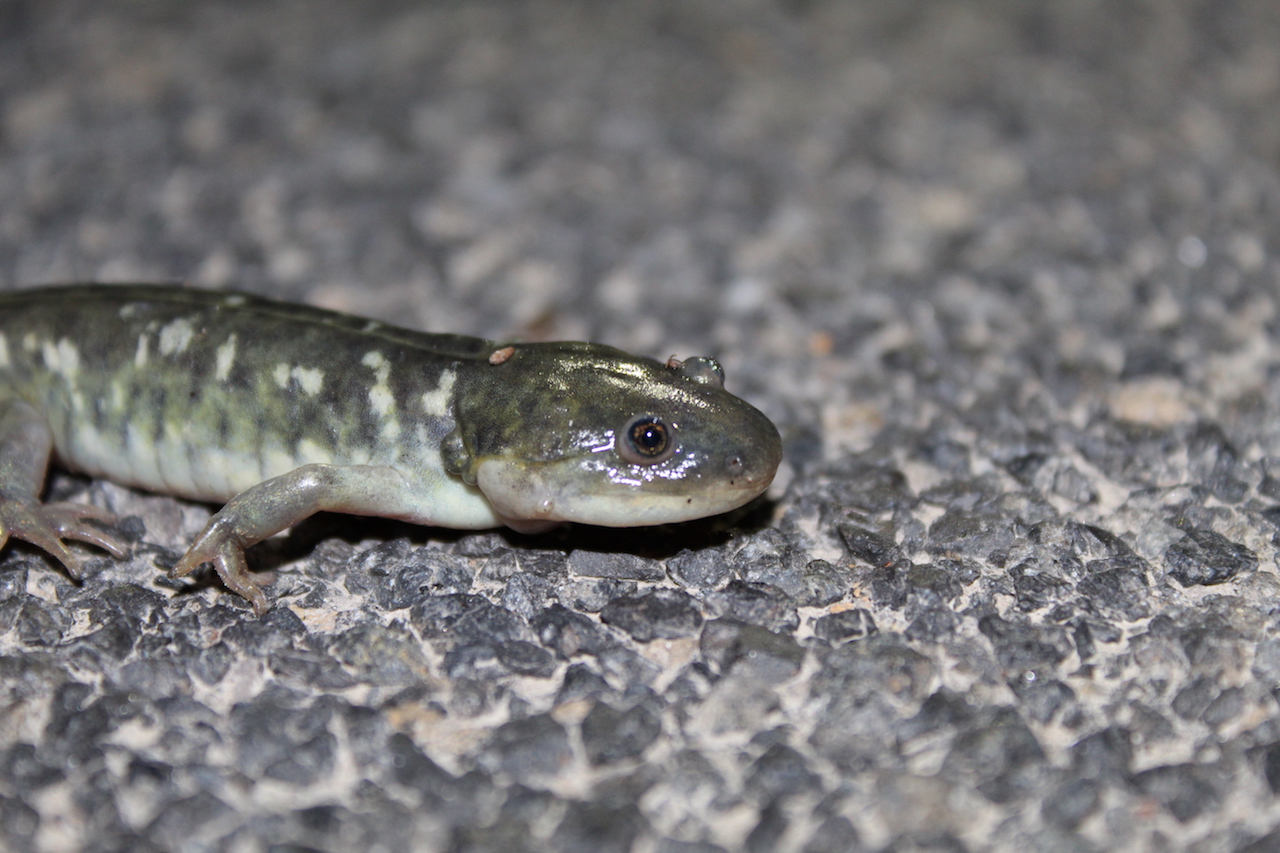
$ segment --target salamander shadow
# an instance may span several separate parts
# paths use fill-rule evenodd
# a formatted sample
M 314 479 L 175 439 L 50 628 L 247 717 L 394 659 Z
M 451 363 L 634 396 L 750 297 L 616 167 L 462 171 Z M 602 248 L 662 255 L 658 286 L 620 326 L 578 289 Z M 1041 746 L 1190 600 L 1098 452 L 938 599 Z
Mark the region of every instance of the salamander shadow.
M 568 552 L 580 550 L 630 554 L 656 559 L 665 559 L 685 549 L 696 550 L 723 545 L 735 536 L 750 534 L 769 526 L 777 502 L 761 497 L 734 511 L 717 516 L 686 522 L 637 528 L 615 528 L 568 524 L 537 535 L 521 534 L 506 528 L 482 531 L 464 531 L 418 525 L 386 519 L 327 513 L 320 513 L 293 527 L 286 535 L 261 543 L 248 551 L 251 567 L 260 570 L 272 570 L 284 563 L 304 557 L 324 540 L 336 537 L 352 543 L 407 538 L 416 546 L 432 542 L 454 544 L 471 537 L 498 535 L 511 548 L 535 550 L 558 550 Z

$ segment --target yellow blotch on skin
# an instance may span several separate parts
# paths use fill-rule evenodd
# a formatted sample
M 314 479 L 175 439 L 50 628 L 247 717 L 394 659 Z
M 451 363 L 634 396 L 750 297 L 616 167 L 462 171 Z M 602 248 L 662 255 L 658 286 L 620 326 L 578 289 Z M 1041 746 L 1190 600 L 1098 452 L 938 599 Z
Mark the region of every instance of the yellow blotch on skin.
M 374 373 L 374 383 L 369 387 L 368 396 L 370 404 L 376 414 L 381 417 L 387 416 L 394 409 L 394 396 L 390 390 L 389 383 L 390 366 L 382 353 L 375 351 L 369 351 L 362 359 L 362 364 L 371 368 Z
M 421 398 L 423 411 L 428 415 L 443 416 L 449 412 L 453 391 L 457 376 L 456 371 L 446 370 L 441 375 L 438 385 L 434 390 L 423 393 Z
M 368 393 L 370 404 L 380 417 L 385 417 L 394 409 L 394 397 L 389 388 L 384 382 L 371 386 Z
M 223 344 L 218 347 L 215 354 L 216 364 L 215 376 L 218 381 L 225 382 L 228 378 L 235 359 L 237 347 L 237 337 L 233 332 Z
M 272 372 L 273 379 L 280 388 L 288 389 L 292 380 L 302 392 L 310 396 L 318 395 L 322 389 L 325 375 L 321 369 L 292 366 L 282 362 L 275 365 Z
M 295 366 L 290 373 L 304 393 L 313 396 L 319 394 L 322 388 L 325 374 L 322 370 L 313 368 L 306 368 L 299 366 Z
M 64 338 L 56 344 L 45 342 L 42 347 L 42 353 L 45 364 L 51 370 L 68 378 L 74 377 L 79 370 L 79 352 L 69 340 Z
M 159 334 L 159 350 L 162 356 L 168 356 L 185 352 L 195 334 L 195 329 L 191 322 L 184 318 L 179 318 L 161 328 Z

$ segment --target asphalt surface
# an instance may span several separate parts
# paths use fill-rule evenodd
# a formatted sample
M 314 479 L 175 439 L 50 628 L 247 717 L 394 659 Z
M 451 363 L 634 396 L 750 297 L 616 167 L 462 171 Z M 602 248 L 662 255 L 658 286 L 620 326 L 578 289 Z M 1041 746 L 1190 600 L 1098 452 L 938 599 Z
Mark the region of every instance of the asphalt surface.
M 130 560 L 97 559 L 79 586 L 36 550 L 10 545 L 0 556 L 0 849 L 18 851 L 797 851 L 1280 851 L 1280 577 L 1280 346 L 1276 344 L 1280 174 L 1280 7 L 1272 2 L 632 2 L 25 2 L 0 6 L 0 288 L 70 281 L 186 281 L 295 299 L 439 332 L 599 340 L 649 357 L 715 355 L 734 391 L 766 411 L 783 433 L 786 461 L 766 500 L 724 518 L 640 532 L 569 529 L 537 537 L 438 531 L 375 520 L 320 516 L 254 552 L 275 608 L 259 620 L 214 581 L 167 582 L 162 571 L 200 528 L 210 509 L 57 473 L 50 493 L 113 508 L 135 550 Z

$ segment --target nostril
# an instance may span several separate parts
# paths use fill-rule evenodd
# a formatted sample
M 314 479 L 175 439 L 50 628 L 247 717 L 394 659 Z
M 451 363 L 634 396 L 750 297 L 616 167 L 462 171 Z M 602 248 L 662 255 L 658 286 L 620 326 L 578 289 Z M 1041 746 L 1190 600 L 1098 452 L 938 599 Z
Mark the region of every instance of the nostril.
M 736 485 L 737 481 L 741 480 L 750 481 L 746 471 L 746 461 L 743 455 L 739 454 L 733 454 L 728 456 L 725 463 L 726 473 L 729 478 L 730 485 Z

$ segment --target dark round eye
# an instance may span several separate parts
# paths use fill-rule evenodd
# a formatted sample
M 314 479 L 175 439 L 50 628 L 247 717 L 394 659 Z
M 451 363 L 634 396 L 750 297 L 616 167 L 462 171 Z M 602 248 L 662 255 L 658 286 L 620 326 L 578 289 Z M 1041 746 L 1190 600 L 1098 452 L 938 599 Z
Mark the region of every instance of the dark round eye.
M 673 429 L 661 419 L 651 416 L 642 416 L 632 421 L 625 429 L 622 442 L 619 443 L 619 452 L 627 461 L 637 464 L 654 464 L 664 461 L 673 455 L 675 447 Z

